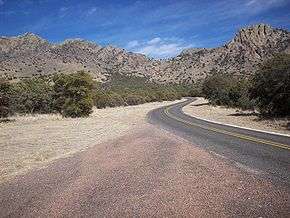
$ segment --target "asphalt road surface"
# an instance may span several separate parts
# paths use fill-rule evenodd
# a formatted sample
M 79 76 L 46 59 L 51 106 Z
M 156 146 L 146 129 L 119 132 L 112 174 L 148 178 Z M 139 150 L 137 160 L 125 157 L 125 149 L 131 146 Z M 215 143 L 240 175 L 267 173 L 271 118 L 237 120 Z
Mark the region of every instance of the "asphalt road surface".
M 196 100 L 193 98 L 189 98 L 184 102 L 178 103 L 174 105 L 164 107 L 153 110 L 149 115 L 149 119 L 152 123 L 157 124 L 189 140 L 195 144 L 227 159 L 233 162 L 237 166 L 249 171 L 256 172 L 264 177 L 268 177 L 278 182 L 285 183 L 290 186 L 290 137 L 249 130 L 212 123 L 192 117 L 183 113 L 182 108 L 186 105 Z

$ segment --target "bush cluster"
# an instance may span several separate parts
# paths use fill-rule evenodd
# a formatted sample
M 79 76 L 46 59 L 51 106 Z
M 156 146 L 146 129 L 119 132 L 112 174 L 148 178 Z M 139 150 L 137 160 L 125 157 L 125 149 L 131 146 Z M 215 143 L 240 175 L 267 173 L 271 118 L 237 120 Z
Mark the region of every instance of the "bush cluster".
M 92 112 L 93 102 L 93 81 L 90 75 L 83 72 L 80 72 L 76 74 L 55 76 L 53 79 L 54 86 L 53 84 L 53 100 L 54 98 L 53 104 L 55 109 L 65 117 L 84 117 L 88 116 Z
M 22 114 L 45 113 L 53 113 L 58 112 L 67 117 L 80 117 L 87 116 L 91 113 L 93 105 L 93 95 L 92 88 L 93 80 L 89 75 L 83 72 L 69 75 L 59 75 L 51 79 L 35 78 L 26 79 L 16 83 L 9 83 L 6 81 L 0 81 L 0 117 L 6 117 L 15 113 Z
M 94 99 L 95 105 L 98 108 L 112 107 L 119 106 L 135 105 L 144 103 L 148 102 L 165 101 L 175 100 L 185 96 L 190 96 L 197 92 L 195 88 L 191 86 L 179 85 L 164 85 L 158 84 L 151 82 L 147 79 L 142 77 L 126 76 L 115 73 L 111 77 L 110 81 L 104 84 L 100 84 L 98 88 L 95 91 Z
M 262 114 L 271 115 L 286 116 L 290 116 L 290 54 L 280 54 L 265 63 L 260 69 L 254 76 L 252 80 L 252 85 L 250 89 L 250 94 L 251 98 L 256 99 L 257 106 Z
M 93 106 L 100 108 L 122 106 L 141 104 L 147 102 L 171 100 L 179 99 L 183 96 L 188 96 L 192 93 L 196 93 L 196 90 L 191 87 L 179 85 L 162 85 L 153 83 L 145 78 L 124 76 L 119 74 L 113 74 L 109 82 L 102 84 L 93 81 L 89 74 L 82 72 L 68 75 L 59 74 L 49 78 L 35 78 L 25 79 L 15 83 L 9 83 L 6 81 L 0 81 L 0 117 L 6 117 L 15 113 L 23 114 L 42 113 L 59 113 L 66 117 L 83 117 L 88 116 L 92 111 Z
M 209 100 L 211 104 L 218 105 L 224 105 L 230 107 L 235 107 L 240 108 L 244 110 L 249 109 L 254 109 L 254 100 L 250 99 L 249 89 L 250 83 L 248 79 L 236 78 L 228 75 L 218 74 L 217 73 L 210 76 L 206 77 L 202 89 L 204 96 Z
M 5 118 L 9 116 L 12 112 L 10 105 L 9 93 L 10 93 L 11 86 L 7 81 L 1 80 L 0 81 L 0 118 Z
M 250 78 L 238 78 L 231 76 L 216 73 L 207 77 L 203 83 L 202 90 L 203 95 L 213 104 L 222 105 L 244 109 L 258 109 L 262 115 L 273 116 L 290 116 L 290 55 L 284 54 L 280 54 L 265 62 L 255 74 Z

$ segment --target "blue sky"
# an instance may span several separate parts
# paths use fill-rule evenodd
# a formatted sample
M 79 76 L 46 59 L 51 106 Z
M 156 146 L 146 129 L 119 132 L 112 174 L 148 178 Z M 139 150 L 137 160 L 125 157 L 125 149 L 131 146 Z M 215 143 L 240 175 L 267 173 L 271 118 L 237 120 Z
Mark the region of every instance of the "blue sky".
M 52 42 L 60 42 L 69 38 L 81 38 L 92 41 L 104 46 L 109 44 L 126 49 L 130 51 L 142 53 L 157 58 L 165 58 L 175 56 L 184 49 L 191 47 L 215 47 L 223 44 L 231 39 L 239 28 L 258 23 L 267 23 L 275 27 L 290 29 L 290 0 L 183 0 L 145 0 L 141 1 L 125 0 L 29 0 L 0 0 L 0 35 L 7 36 L 13 36 L 22 34 L 26 32 L 33 32 Z

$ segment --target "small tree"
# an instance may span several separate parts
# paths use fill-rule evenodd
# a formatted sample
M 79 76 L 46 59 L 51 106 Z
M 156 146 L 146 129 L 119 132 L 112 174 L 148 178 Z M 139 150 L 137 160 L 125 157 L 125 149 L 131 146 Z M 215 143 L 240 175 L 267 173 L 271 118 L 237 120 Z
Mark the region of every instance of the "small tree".
M 264 64 L 260 69 L 253 77 L 252 82 L 252 86 L 250 90 L 250 94 L 251 98 L 255 100 L 259 109 L 263 114 L 276 115 L 290 115 L 290 54 L 280 54 L 264 63 Z
M 9 116 L 12 112 L 10 105 L 9 93 L 10 91 L 11 86 L 7 81 L 3 80 L 0 79 L 0 118 L 5 118 Z
M 61 75 L 54 78 L 54 105 L 57 110 L 65 117 L 85 117 L 92 113 L 93 101 L 93 96 L 92 91 L 93 85 L 93 81 L 90 75 L 84 72 L 77 72 L 79 73 L 68 75 Z
M 216 73 L 217 74 L 210 75 L 206 77 L 203 84 L 202 91 L 204 95 L 211 103 L 219 105 L 227 105 L 230 101 L 228 94 L 229 90 L 231 86 L 231 80 L 228 75 L 223 75 Z
M 52 88 L 48 80 L 43 79 L 39 78 L 32 78 L 30 79 L 26 79 L 12 85 L 11 88 L 11 106 L 15 112 L 22 113 L 48 113 L 52 112 Z
M 236 107 L 242 109 L 253 109 L 254 107 L 253 101 L 249 97 L 249 87 L 250 87 L 248 79 L 240 78 L 222 74 L 216 74 L 218 73 L 206 77 L 206 78 L 203 84 L 202 90 L 204 95 L 211 103 L 219 105 L 223 105 L 231 107 Z

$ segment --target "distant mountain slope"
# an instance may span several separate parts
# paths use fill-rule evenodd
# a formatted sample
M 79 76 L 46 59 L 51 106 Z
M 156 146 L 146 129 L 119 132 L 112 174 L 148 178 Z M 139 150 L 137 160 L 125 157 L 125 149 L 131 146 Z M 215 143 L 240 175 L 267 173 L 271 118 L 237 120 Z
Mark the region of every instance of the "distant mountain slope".
M 31 33 L 16 37 L 0 37 L 0 75 L 9 78 L 23 78 L 32 76 L 56 74 L 57 73 L 72 73 L 80 70 L 84 70 L 92 74 L 94 78 L 100 81 L 106 81 L 114 71 L 122 74 L 140 76 L 145 76 L 157 82 L 190 83 L 203 78 L 208 74 L 214 71 L 220 71 L 235 74 L 240 74 L 247 75 L 251 73 L 265 60 L 273 56 L 274 54 L 283 52 L 290 53 L 290 34 L 287 30 L 276 29 L 264 24 L 260 24 L 248 28 L 242 29 L 236 34 L 235 38 L 225 45 L 221 47 L 209 49 L 204 48 L 198 49 L 195 48 L 186 50 L 176 57 L 169 60 L 153 60 L 141 54 L 135 54 L 113 46 L 102 47 L 94 43 L 78 39 L 76 40 L 67 40 L 61 44 L 52 44 L 43 39 L 38 36 Z
M 290 32 L 284 31 L 286 30 L 275 29 L 267 25 L 262 24 L 243 29 L 242 29 L 237 33 L 233 40 L 221 47 L 210 49 L 189 49 L 183 52 L 175 58 L 169 61 L 163 63 L 164 74 L 161 76 L 168 81 L 181 81 L 190 82 L 195 81 L 214 71 L 246 75 L 250 74 L 257 69 L 258 66 L 265 60 L 271 58 L 274 54 L 285 52 L 290 54 Z
M 61 44 L 51 44 L 37 36 L 31 33 L 26 34 L 21 36 L 8 38 L 4 37 L 0 38 L 0 75 L 4 75 L 8 77 L 22 78 L 41 75 L 48 75 L 58 73 L 72 73 L 80 70 L 84 70 L 91 73 L 97 80 L 105 80 L 107 76 L 113 72 L 117 72 L 144 76 L 152 71 L 150 69 L 152 62 L 146 56 L 139 54 L 135 54 L 127 52 L 123 49 L 117 48 L 110 46 L 106 47 L 102 47 L 96 44 L 82 40 L 67 40 Z

